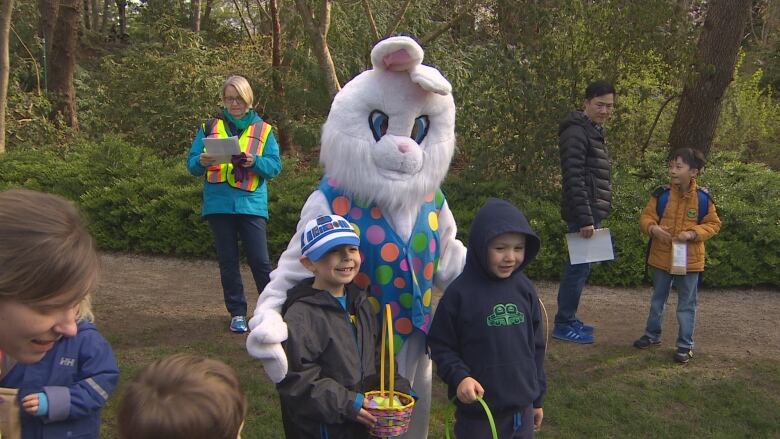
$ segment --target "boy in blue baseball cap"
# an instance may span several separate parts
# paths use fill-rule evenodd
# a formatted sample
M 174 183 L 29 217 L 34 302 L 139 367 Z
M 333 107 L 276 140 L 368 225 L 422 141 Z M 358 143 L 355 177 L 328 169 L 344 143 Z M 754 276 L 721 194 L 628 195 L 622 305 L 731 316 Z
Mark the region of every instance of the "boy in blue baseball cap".
M 377 387 L 377 346 L 379 327 L 375 312 L 370 303 L 367 294 L 351 282 L 360 270 L 361 258 L 359 247 L 360 239 L 350 223 L 339 215 L 324 215 L 308 222 L 301 237 L 301 263 L 314 274 L 313 278 L 306 279 L 288 291 L 282 314 L 288 327 L 289 337 L 283 344 L 289 365 L 286 377 L 276 386 L 280 396 L 285 436 L 289 438 L 322 437 L 323 433 L 330 438 L 369 438 L 368 429 L 377 421 L 366 409 L 368 405 L 363 393 Z M 396 375 L 399 391 L 409 392 L 408 382 Z

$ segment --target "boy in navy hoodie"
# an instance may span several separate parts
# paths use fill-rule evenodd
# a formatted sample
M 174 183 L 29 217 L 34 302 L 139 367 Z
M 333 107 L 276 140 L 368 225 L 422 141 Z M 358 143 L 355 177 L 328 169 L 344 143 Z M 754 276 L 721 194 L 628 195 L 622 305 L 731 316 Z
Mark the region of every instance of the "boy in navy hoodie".
M 540 239 L 533 231 L 523 213 L 507 201 L 491 198 L 476 215 L 471 227 L 466 264 L 462 274 L 447 288 L 437 308 L 427 340 L 438 374 L 447 384 L 450 397 L 457 395 L 455 433 L 458 438 L 486 437 L 491 430 L 481 405 L 473 404 L 479 396 L 484 399 L 493 414 L 499 438 L 531 438 L 541 425 L 543 417 L 542 403 L 546 388 L 544 366 L 545 342 L 539 300 L 533 284 L 521 270 L 536 257 L 540 247 Z

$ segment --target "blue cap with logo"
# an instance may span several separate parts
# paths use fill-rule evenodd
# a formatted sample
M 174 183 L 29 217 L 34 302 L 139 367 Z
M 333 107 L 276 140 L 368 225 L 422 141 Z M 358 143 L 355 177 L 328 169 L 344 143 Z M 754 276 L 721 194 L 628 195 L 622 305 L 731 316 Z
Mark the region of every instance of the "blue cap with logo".
M 335 247 L 346 245 L 350 245 L 359 246 L 360 240 L 354 229 L 348 221 L 339 215 L 324 215 L 311 220 L 307 223 L 301 236 L 301 253 L 312 261 L 316 261 L 323 257 L 326 253 Z

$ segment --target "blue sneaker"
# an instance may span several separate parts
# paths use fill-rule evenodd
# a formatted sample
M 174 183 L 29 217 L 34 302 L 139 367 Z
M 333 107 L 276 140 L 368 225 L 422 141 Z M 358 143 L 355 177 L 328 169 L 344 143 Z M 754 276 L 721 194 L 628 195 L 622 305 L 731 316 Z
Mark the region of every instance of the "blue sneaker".
M 248 332 L 248 329 L 245 317 L 243 316 L 234 316 L 231 320 L 229 328 L 231 332 L 238 333 L 244 333 Z
M 572 322 L 571 321 L 571 326 L 579 332 L 586 335 L 592 335 L 594 332 L 594 327 L 586 324 L 580 320 L 577 319 Z
M 556 325 L 552 333 L 553 338 L 561 340 L 581 344 L 590 344 L 594 342 L 594 337 L 591 335 L 585 334 L 579 331 L 571 324 L 567 325 Z

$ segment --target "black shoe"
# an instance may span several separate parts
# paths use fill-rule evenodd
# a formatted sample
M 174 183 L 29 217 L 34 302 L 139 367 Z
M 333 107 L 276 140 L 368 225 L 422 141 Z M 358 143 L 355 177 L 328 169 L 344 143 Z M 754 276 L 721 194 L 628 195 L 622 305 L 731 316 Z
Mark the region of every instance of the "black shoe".
M 679 363 L 684 364 L 688 363 L 693 357 L 692 349 L 686 348 L 678 347 L 676 352 L 674 355 L 674 360 Z
M 633 346 L 639 349 L 645 349 L 651 346 L 659 345 L 661 343 L 660 340 L 656 340 L 652 339 L 646 335 L 643 335 L 633 343 Z

